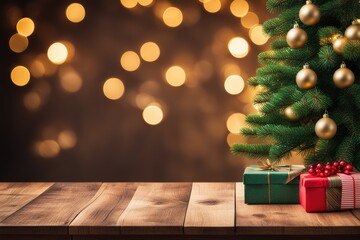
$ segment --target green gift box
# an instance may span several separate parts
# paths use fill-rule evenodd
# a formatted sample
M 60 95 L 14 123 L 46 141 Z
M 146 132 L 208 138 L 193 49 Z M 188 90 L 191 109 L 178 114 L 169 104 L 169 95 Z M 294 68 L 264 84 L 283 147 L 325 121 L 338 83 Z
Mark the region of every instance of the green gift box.
M 256 165 L 252 165 L 246 168 L 243 176 L 245 203 L 250 204 L 299 204 L 299 176 L 305 167 L 301 165 L 284 166 L 284 165 L 277 166 L 272 170 L 263 170 Z

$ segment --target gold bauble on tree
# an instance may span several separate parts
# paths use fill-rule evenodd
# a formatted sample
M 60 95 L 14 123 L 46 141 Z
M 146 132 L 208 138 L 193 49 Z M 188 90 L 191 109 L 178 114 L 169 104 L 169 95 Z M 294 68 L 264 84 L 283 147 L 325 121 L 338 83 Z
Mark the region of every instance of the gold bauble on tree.
M 291 121 L 295 121 L 299 119 L 299 118 L 295 112 L 294 111 L 292 107 L 293 106 L 289 106 L 284 109 L 284 113 L 288 120 L 289 119 Z
M 320 20 L 321 14 L 319 8 L 312 3 L 312 1 L 308 0 L 304 6 L 303 5 L 299 12 L 299 16 L 300 20 L 306 25 L 310 25 L 308 26 L 315 25 Z
M 328 140 L 332 138 L 336 135 L 337 130 L 337 126 L 334 120 L 332 120 L 329 116 L 328 112 L 326 111 L 322 118 L 319 120 L 317 122 L 315 126 L 315 132 L 318 137 L 325 140 Z
M 354 20 L 350 26 L 346 29 L 345 33 L 345 37 L 349 39 L 350 40 L 360 40 L 360 23 L 358 21 Z
M 307 40 L 307 34 L 303 29 L 302 30 L 296 22 L 291 30 L 289 30 L 286 36 L 286 40 L 288 44 L 291 48 L 300 48 L 304 46 L 306 44 Z
M 313 88 L 317 83 L 317 75 L 313 70 L 309 68 L 309 64 L 306 63 L 303 67 L 303 69 L 298 72 L 296 76 L 296 82 L 299 88 L 307 90 Z
M 349 69 L 346 67 L 345 63 L 342 63 L 339 69 L 336 70 L 333 76 L 333 80 L 335 85 L 339 88 L 347 88 L 353 85 L 353 84 L 355 80 L 355 76 L 353 72 Z
M 344 49 L 344 48 L 348 42 L 348 39 L 342 36 L 343 35 L 340 35 L 336 36 L 334 41 L 333 42 L 333 47 L 334 51 L 338 54 L 342 54 Z

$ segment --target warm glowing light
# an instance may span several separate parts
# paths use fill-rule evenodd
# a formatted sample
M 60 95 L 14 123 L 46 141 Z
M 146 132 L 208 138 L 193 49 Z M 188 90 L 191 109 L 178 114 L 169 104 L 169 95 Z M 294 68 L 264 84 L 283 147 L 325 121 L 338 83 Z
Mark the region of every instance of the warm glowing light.
M 44 158 L 52 158 L 58 155 L 60 151 L 60 147 L 58 143 L 56 141 L 52 140 L 45 140 L 36 144 L 36 149 L 39 155 Z
M 17 23 L 16 28 L 18 33 L 26 37 L 30 36 L 34 31 L 35 27 L 34 22 L 29 18 L 21 18 Z
M 186 74 L 183 68 L 179 66 L 171 66 L 166 72 L 165 76 L 166 80 L 170 85 L 174 87 L 178 87 L 184 84 L 186 79 Z
M 258 14 L 256 14 L 252 12 L 248 12 L 245 16 L 241 18 L 241 23 L 244 27 L 249 29 L 254 26 L 258 24 L 259 24 L 259 19 L 257 15 Z
M 82 86 L 82 79 L 78 73 L 71 67 L 70 66 L 66 66 L 62 68 L 60 68 L 59 72 L 60 84 L 65 91 L 72 93 L 79 91 Z
M 144 93 L 141 93 L 137 95 L 135 99 L 136 105 L 138 108 L 143 109 L 147 106 L 152 102 L 154 102 L 154 98 L 153 97 L 149 95 Z
M 152 42 L 147 42 L 143 44 L 140 49 L 140 54 L 143 60 L 148 62 L 152 62 L 157 60 L 159 58 L 160 54 L 160 49 L 158 45 L 156 43 Z
M 60 41 L 60 43 L 64 44 L 64 45 L 66 48 L 68 53 L 67 55 L 66 62 L 68 62 L 72 60 L 75 55 L 75 48 L 73 44 L 71 42 L 67 41 Z
M 48 48 L 47 55 L 50 61 L 55 64 L 59 65 L 65 62 L 67 58 L 68 54 L 68 51 L 66 47 L 63 43 L 57 42 L 55 43 L 54 43 Z
M 227 92 L 232 95 L 236 95 L 242 92 L 244 88 L 245 85 L 244 81 L 242 77 L 238 75 L 231 75 L 225 80 L 224 85 L 224 87 Z
M 241 71 L 238 65 L 233 63 L 228 63 L 230 64 L 226 64 L 223 69 L 224 75 L 226 77 L 230 76 L 231 75 L 238 75 L 242 72 Z
M 268 41 L 269 37 L 264 33 L 262 25 L 257 25 L 253 27 L 252 27 L 249 33 L 250 38 L 254 44 L 258 45 L 262 45 L 266 43 Z
M 28 92 L 24 97 L 23 102 L 25 107 L 29 110 L 35 110 L 39 108 L 41 104 L 41 99 L 40 95 L 36 92 Z
M 77 139 L 76 135 L 73 131 L 69 130 L 63 130 L 65 131 L 61 131 L 58 136 L 58 143 L 62 149 L 68 149 L 72 148 L 76 145 L 77 141 Z
M 226 123 L 228 131 L 235 134 L 239 134 L 242 127 L 244 127 L 245 123 L 246 116 L 244 114 L 240 113 L 232 113 L 228 118 Z
M 139 0 L 120 0 L 120 3 L 126 8 L 133 8 L 137 5 L 138 1 Z
M 13 35 L 12 35 L 10 39 L 9 40 L 9 46 L 12 51 L 16 53 L 18 53 L 22 52 L 26 50 L 28 46 L 28 39 L 24 36 L 17 33 Z
M 230 10 L 233 15 L 237 17 L 243 17 L 247 14 L 249 9 L 249 5 L 247 1 L 243 0 L 235 0 L 231 3 L 230 8 Z
M 180 9 L 179 9 L 175 7 L 169 7 L 164 11 L 163 16 L 163 20 L 166 25 L 170 27 L 176 27 L 180 25 L 182 23 L 183 19 L 183 15 Z
M 30 78 L 30 73 L 28 69 L 26 67 L 22 66 L 16 66 L 11 72 L 11 79 L 14 84 L 18 86 L 24 86 L 29 82 Z
M 230 132 L 227 136 L 227 142 L 230 147 L 235 144 L 246 143 L 246 138 L 242 136 L 238 133 L 237 134 L 231 133 Z
M 85 8 L 79 3 L 71 3 L 66 9 L 66 16 L 70 22 L 77 23 L 82 22 L 85 17 L 86 11 L 85 13 Z
M 116 78 L 110 78 L 106 80 L 103 86 L 103 92 L 105 96 L 109 99 L 114 100 L 121 98 L 124 93 L 125 89 L 125 87 L 123 83 L 120 79 Z
M 140 59 L 137 53 L 136 53 L 132 51 L 127 51 L 122 55 L 120 59 L 120 63 L 124 70 L 129 71 L 134 71 L 138 69 L 140 65 Z
M 230 52 L 234 57 L 239 58 L 241 58 L 246 57 L 249 51 L 249 46 L 248 42 L 244 39 L 239 37 L 235 37 L 237 38 L 234 38 L 229 41 L 228 48 Z
M 156 125 L 160 123 L 162 121 L 163 117 L 163 112 L 160 105 L 158 104 L 154 104 L 154 103 L 149 105 L 143 110 L 143 114 L 142 114 L 144 121 L 150 125 Z
M 45 73 L 45 67 L 44 65 L 41 61 L 37 60 L 36 60 L 31 63 L 30 68 L 31 75 L 37 78 L 38 78 L 42 77 Z
M 153 2 L 153 0 L 137 0 L 138 3 L 142 6 L 150 6 Z
M 203 1 L 203 5 L 205 10 L 210 13 L 214 13 L 218 12 L 221 8 L 221 1 L 219 0 L 206 0 L 208 1 Z

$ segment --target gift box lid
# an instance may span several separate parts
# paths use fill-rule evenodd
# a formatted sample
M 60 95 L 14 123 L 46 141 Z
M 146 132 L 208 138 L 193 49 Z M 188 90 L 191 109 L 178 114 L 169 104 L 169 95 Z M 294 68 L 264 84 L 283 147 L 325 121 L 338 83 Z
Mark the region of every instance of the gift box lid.
M 257 165 L 251 165 L 244 170 L 243 180 L 244 184 L 299 184 L 299 179 L 298 177 L 305 168 L 303 165 L 291 165 L 291 167 L 287 166 L 279 166 L 279 171 L 263 170 L 259 169 Z
M 341 187 L 342 185 L 342 183 L 340 178 L 338 175 L 334 175 L 327 177 L 321 177 L 310 175 L 312 174 L 304 173 L 306 174 L 301 174 L 300 179 L 301 185 L 307 188 L 322 188 L 337 187 Z

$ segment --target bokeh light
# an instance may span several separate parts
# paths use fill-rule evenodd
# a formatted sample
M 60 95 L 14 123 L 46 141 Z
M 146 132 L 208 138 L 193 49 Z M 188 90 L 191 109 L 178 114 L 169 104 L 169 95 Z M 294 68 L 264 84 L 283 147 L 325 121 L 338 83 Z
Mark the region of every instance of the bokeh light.
M 156 103 L 151 103 L 144 109 L 142 115 L 145 122 L 150 125 L 156 125 L 160 123 L 162 121 L 163 117 L 163 112 L 160 104 Z
M 203 5 L 205 10 L 210 13 L 214 13 L 218 12 L 221 8 L 221 1 L 219 0 L 205 0 L 207 1 L 203 1 Z
M 137 0 L 137 2 L 142 6 L 146 6 L 144 7 L 150 6 L 153 2 L 153 0 Z
M 67 41 L 60 41 L 60 43 L 61 43 L 66 47 L 67 51 L 67 55 L 66 62 L 69 62 L 74 58 L 75 54 L 75 48 L 73 44 L 71 42 Z
M 116 100 L 120 98 L 121 98 L 124 93 L 125 89 L 125 87 L 123 83 L 120 79 L 116 78 L 110 78 L 106 80 L 103 86 L 103 92 L 106 97 L 111 100 Z
M 25 17 L 27 18 L 23 18 L 18 21 L 16 27 L 18 33 L 26 37 L 30 36 L 34 31 L 35 27 L 35 25 L 32 19 Z
M 238 133 L 236 134 L 232 133 L 228 133 L 227 138 L 227 142 L 229 147 L 230 147 L 235 144 L 244 143 L 246 143 L 246 138 L 242 136 L 242 135 Z
M 30 68 L 31 75 L 37 78 L 38 78 L 42 77 L 45 73 L 45 67 L 43 63 L 39 60 L 35 60 L 31 63 Z
M 224 85 L 224 87 L 227 92 L 232 95 L 236 95 L 242 92 L 244 88 L 245 85 L 244 81 L 242 77 L 238 75 L 231 75 L 225 80 Z
M 48 48 L 47 55 L 50 61 L 55 64 L 59 65 L 64 63 L 66 60 L 68 55 L 68 51 L 66 47 L 63 43 L 57 42 L 55 43 L 54 43 Z
M 137 95 L 135 99 L 136 106 L 140 109 L 144 109 L 147 106 L 152 102 L 154 102 L 154 98 L 150 95 L 145 93 L 141 93 Z
M 249 51 L 249 45 L 247 41 L 244 38 L 236 37 L 230 40 L 228 44 L 228 48 L 230 52 L 234 57 L 239 58 L 241 58 L 246 57 Z
M 30 92 L 28 92 L 24 97 L 23 101 L 24 105 L 27 109 L 31 111 L 35 110 L 39 108 L 41 104 L 41 99 L 40 95 L 36 92 L 32 91 Z
M 232 113 L 228 118 L 226 124 L 228 131 L 235 134 L 239 134 L 240 133 L 240 129 L 245 126 L 245 121 L 246 117 L 244 114 L 240 113 Z
M 16 66 L 11 72 L 11 79 L 14 84 L 18 86 L 24 86 L 29 82 L 30 78 L 30 73 L 28 69 L 26 67 L 22 66 Z
M 140 49 L 140 54 L 143 60 L 149 62 L 153 62 L 155 61 L 159 58 L 160 54 L 160 49 L 158 45 L 156 43 L 152 42 L 147 42 L 143 44 Z
M 120 0 L 120 2 L 125 8 L 129 8 L 129 9 L 133 8 L 137 5 L 138 1 L 139 0 Z
M 166 25 L 170 27 L 175 27 L 179 26 L 182 23 L 183 19 L 183 15 L 180 9 L 179 9 L 175 7 L 168 7 L 163 13 L 163 20 Z
M 239 75 L 241 73 L 240 66 L 239 68 L 238 64 L 233 63 L 230 63 L 226 64 L 223 68 L 224 77 L 227 77 L 231 75 Z
M 56 141 L 48 139 L 37 143 L 36 146 L 37 153 L 42 157 L 45 158 L 51 158 L 55 157 L 59 154 L 60 150 L 60 146 L 59 145 Z
M 262 25 L 256 25 L 250 29 L 249 34 L 251 40 L 254 44 L 258 45 L 262 45 L 266 43 L 268 41 L 269 37 L 264 33 Z
M 134 71 L 138 69 L 140 65 L 140 59 L 137 53 L 133 51 L 128 51 L 124 53 L 123 54 L 120 59 L 120 63 L 124 70 L 129 71 Z
M 68 92 L 73 93 L 79 91 L 82 86 L 82 79 L 80 76 L 72 67 L 68 66 L 63 66 L 65 67 L 60 68 L 59 73 L 60 84 L 63 89 Z
M 172 66 L 166 71 L 165 78 L 168 83 L 169 84 L 174 87 L 178 87 L 184 84 L 186 80 L 186 75 L 185 71 L 182 67 L 178 66 Z
M 70 149 L 74 147 L 76 145 L 77 141 L 77 137 L 75 133 L 73 131 L 69 130 L 64 130 L 60 132 L 58 136 L 58 142 L 59 146 L 63 149 Z
M 24 36 L 17 33 L 13 35 L 12 35 L 10 39 L 9 40 L 9 46 L 12 51 L 16 53 L 20 53 L 26 50 L 28 46 L 29 43 L 27 37 Z
M 241 22 L 242 26 L 249 29 L 254 26 L 258 24 L 259 24 L 259 19 L 257 15 L 258 14 L 256 14 L 252 12 L 248 12 L 245 16 L 241 18 Z
M 243 17 L 247 14 L 249 9 L 249 5 L 247 1 L 245 0 L 234 0 L 230 5 L 230 10 L 233 15 L 237 17 Z
M 85 17 L 86 12 L 84 7 L 79 3 L 71 3 L 66 9 L 66 16 L 68 20 L 74 23 L 78 23 L 82 21 Z

